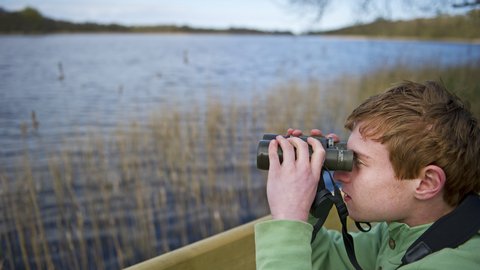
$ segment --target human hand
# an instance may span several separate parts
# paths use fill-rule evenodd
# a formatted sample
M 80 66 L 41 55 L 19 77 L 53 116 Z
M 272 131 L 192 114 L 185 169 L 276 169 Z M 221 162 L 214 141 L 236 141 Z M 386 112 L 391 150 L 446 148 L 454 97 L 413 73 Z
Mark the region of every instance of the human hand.
M 269 147 L 269 159 L 270 165 L 267 183 L 267 196 L 273 220 L 274 219 L 292 219 L 308 222 L 308 214 L 316 194 L 317 186 L 326 153 L 323 147 L 319 141 L 313 138 L 308 138 L 306 142 L 299 138 L 293 137 L 287 139 L 281 136 L 277 136 L 276 140 L 271 140 Z M 302 131 L 290 129 L 287 132 L 287 136 L 293 135 L 298 136 L 302 135 Z M 283 163 L 280 164 L 277 150 L 280 144 L 283 151 Z M 308 145 L 312 145 L 313 153 L 310 160 Z M 312 131 L 312 135 L 324 135 L 318 130 Z M 295 160 L 295 147 L 297 157 Z

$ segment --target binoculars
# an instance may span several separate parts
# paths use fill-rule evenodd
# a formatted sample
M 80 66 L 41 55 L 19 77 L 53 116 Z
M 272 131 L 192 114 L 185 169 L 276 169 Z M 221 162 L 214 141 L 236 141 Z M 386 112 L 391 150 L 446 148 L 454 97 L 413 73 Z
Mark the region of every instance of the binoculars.
M 323 136 L 300 136 L 298 137 L 306 142 L 308 137 L 311 137 L 319 140 L 326 151 L 326 156 L 324 165 L 328 170 L 335 171 L 352 171 L 354 152 L 351 150 L 347 150 L 347 143 L 334 143 L 334 138 L 326 138 Z M 275 139 L 279 135 L 275 134 L 270 134 L 266 133 L 260 141 L 258 145 L 257 154 L 257 168 L 263 170 L 269 170 L 269 161 L 268 150 L 270 141 Z M 279 145 L 278 150 L 279 159 L 281 164 L 283 161 L 283 151 Z M 312 148 L 309 144 L 310 159 L 313 152 Z

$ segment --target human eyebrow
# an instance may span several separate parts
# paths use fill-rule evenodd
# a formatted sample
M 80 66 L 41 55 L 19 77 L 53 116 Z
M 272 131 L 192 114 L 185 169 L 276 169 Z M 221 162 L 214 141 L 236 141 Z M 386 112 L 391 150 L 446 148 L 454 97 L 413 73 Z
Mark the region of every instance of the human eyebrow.
M 365 162 L 365 161 L 369 159 L 369 157 L 363 154 L 359 153 L 355 151 L 354 152 L 354 156 L 353 158 L 355 163 L 360 164 L 366 165 Z

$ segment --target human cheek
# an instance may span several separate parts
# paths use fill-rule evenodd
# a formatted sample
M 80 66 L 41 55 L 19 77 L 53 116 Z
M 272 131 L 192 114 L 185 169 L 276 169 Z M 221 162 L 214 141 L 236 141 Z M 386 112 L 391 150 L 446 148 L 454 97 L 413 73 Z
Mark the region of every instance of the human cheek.
M 351 175 L 350 181 L 345 187 L 345 191 L 352 197 L 354 201 L 358 201 L 361 204 L 367 203 L 375 197 L 378 191 L 378 185 L 375 184 L 376 179 L 376 175 L 373 175 L 365 171 L 352 170 Z

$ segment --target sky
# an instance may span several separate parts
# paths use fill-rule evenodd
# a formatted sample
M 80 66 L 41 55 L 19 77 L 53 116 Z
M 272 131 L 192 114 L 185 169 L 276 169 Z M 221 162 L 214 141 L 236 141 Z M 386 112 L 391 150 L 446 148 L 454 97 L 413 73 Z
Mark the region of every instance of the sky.
M 232 27 L 239 27 L 271 31 L 290 31 L 297 34 L 309 31 L 337 29 L 355 24 L 359 20 L 350 4 L 356 0 L 334 0 L 320 21 L 314 20 L 314 14 L 299 10 L 288 4 L 288 0 L 135 0 L 80 0 L 76 1 L 66 0 L 0 0 L 0 7 L 8 11 L 17 11 L 29 6 L 38 10 L 43 16 L 58 20 L 64 20 L 78 23 L 91 22 L 104 24 L 115 23 L 123 25 L 162 25 L 171 24 L 180 26 L 185 25 L 197 28 L 211 28 L 224 29 Z M 391 19 L 409 19 L 419 15 L 402 11 L 393 5 Z M 366 22 L 375 18 L 361 18 Z

